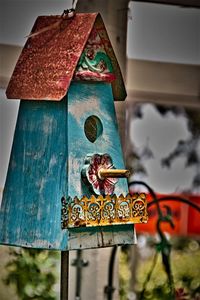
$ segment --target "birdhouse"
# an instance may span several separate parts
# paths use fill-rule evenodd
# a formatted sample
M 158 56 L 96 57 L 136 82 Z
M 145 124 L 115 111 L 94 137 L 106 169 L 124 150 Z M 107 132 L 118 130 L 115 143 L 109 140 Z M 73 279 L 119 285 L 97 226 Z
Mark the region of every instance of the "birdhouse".
M 21 99 L 3 197 L 1 209 L 0 243 L 3 244 L 37 248 L 67 250 L 110 246 L 118 244 L 131 244 L 135 242 L 134 228 L 133 223 L 147 222 L 146 204 L 144 194 L 129 196 L 128 191 L 127 180 L 128 172 L 124 167 L 123 158 L 118 131 L 114 105 L 114 100 L 121 101 L 125 99 L 126 95 L 124 84 L 119 67 L 104 25 L 101 16 L 95 13 L 90 14 L 76 14 L 71 18 L 65 15 L 59 16 L 42 16 L 37 18 L 31 33 L 23 49 L 15 68 L 7 89 L 7 97 L 13 99 Z

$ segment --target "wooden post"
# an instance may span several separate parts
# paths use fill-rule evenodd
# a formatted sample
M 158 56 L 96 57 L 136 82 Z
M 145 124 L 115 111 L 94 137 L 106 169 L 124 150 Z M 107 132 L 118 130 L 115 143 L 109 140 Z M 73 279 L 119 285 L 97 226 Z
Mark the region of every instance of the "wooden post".
M 60 289 L 60 300 L 68 300 L 69 288 L 69 251 L 62 251 L 61 254 L 61 272 Z

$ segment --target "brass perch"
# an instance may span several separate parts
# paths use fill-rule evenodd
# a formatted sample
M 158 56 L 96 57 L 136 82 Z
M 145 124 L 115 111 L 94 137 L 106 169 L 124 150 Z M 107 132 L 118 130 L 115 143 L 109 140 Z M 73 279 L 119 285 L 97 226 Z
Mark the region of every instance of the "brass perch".
M 109 177 L 112 178 L 126 178 L 130 176 L 130 172 L 129 170 L 119 169 L 103 169 L 103 168 L 98 171 L 98 175 L 100 179 L 109 178 Z

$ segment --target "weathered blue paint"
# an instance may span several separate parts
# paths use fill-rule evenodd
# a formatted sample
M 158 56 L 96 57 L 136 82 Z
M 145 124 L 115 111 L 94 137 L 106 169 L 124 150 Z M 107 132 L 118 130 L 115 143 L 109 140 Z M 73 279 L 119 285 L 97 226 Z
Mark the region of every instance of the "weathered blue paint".
M 69 112 L 68 119 L 68 126 L 69 130 L 68 137 L 69 175 L 68 179 L 69 189 L 69 196 L 73 198 L 74 196 L 82 197 L 86 192 L 85 188 L 82 191 L 81 171 L 84 165 L 85 158 L 89 154 L 101 153 L 100 154 L 108 153 L 112 158 L 114 166 L 119 169 L 124 169 L 123 155 L 119 138 L 118 129 L 111 86 L 110 84 L 97 82 L 88 84 L 73 82 L 68 93 L 68 108 Z M 84 124 L 87 118 L 92 115 L 96 115 L 101 121 L 103 126 L 103 134 L 93 143 L 88 140 L 84 132 Z M 127 179 L 120 179 L 116 185 L 115 194 L 119 195 L 120 193 L 128 194 Z M 90 197 L 91 193 L 87 194 Z
M 60 198 L 67 193 L 67 182 L 66 178 L 67 158 L 67 103 L 65 98 L 62 102 L 30 101 L 21 101 L 12 150 L 3 198 L 1 213 L 0 239 L 1 243 L 15 245 L 39 248 L 58 249 L 66 247 L 67 241 L 67 236 L 66 231 L 61 231 L 60 227 L 61 209 Z
M 91 194 L 81 179 L 81 173 L 86 155 L 97 153 L 107 153 L 112 157 L 114 166 L 120 169 L 124 168 L 123 156 L 119 137 L 117 121 L 115 112 L 114 103 L 111 85 L 107 83 L 79 83 L 73 82 L 68 93 L 68 107 L 69 111 L 68 120 L 68 126 L 69 130 L 68 139 L 69 172 L 68 175 L 68 196 L 73 197 L 78 196 L 79 198 L 85 195 L 90 198 Z M 114 226 L 83 228 L 69 229 L 69 249 L 101 247 L 119 244 L 132 244 L 135 242 L 134 229 L 133 225 L 128 225 L 118 226 Z M 86 138 L 84 131 L 84 124 L 87 118 L 92 115 L 96 115 L 101 121 L 103 126 L 103 134 L 93 143 Z M 128 193 L 127 179 L 119 179 L 115 189 L 115 194 L 119 196 L 122 192 L 124 195 Z
M 132 225 L 97 227 L 89 228 L 61 229 L 61 197 L 91 196 L 89 189 L 81 180 L 81 171 L 84 165 L 85 157 L 90 153 L 110 153 L 116 168 L 124 168 L 123 159 L 117 126 L 111 85 L 107 83 L 88 83 L 72 82 L 67 96 L 61 102 L 31 101 L 21 101 L 7 178 L 2 201 L 0 227 L 0 243 L 28 247 L 67 250 L 109 246 L 117 244 L 131 244 L 135 242 L 134 230 Z M 90 142 L 85 135 L 84 128 L 85 120 L 91 115 L 95 115 L 101 120 L 103 127 L 103 133 L 94 143 Z M 116 185 L 115 194 L 127 194 L 128 190 L 126 179 L 120 179 Z

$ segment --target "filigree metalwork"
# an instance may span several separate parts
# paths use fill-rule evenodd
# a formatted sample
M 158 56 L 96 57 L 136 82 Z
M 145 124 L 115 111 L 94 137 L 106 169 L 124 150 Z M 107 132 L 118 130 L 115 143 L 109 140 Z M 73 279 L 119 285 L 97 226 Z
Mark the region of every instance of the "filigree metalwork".
M 129 194 L 126 196 L 121 195 L 118 197 L 115 195 L 111 196 L 109 195 L 105 196 L 105 197 L 101 195 L 97 197 L 91 195 L 91 198 L 83 197 L 80 200 L 76 197 L 73 199 L 69 197 L 66 199 L 62 197 L 62 228 L 84 227 L 99 226 L 113 225 L 122 224 L 146 223 L 148 219 L 147 210 L 147 206 L 146 197 L 144 193 L 131 195 Z

